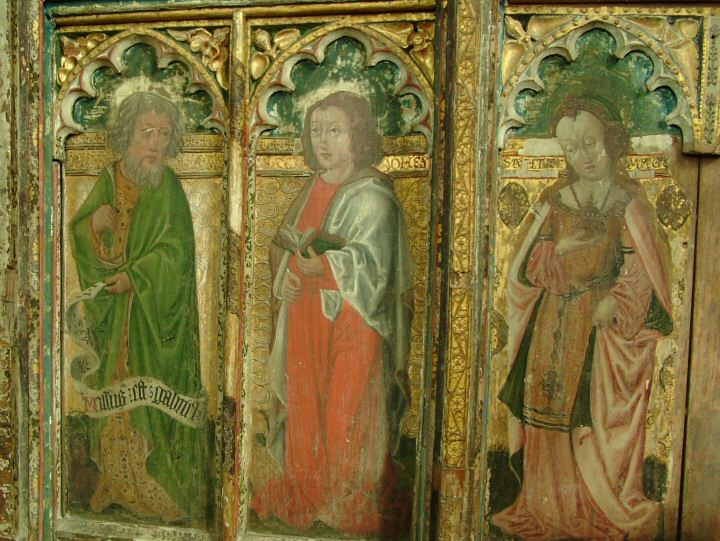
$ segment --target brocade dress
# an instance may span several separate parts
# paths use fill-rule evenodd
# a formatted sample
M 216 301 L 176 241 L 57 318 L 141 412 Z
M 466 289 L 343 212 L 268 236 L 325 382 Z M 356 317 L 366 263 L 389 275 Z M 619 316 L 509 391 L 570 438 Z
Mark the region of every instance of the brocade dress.
M 508 377 L 500 395 L 521 427 L 521 444 L 524 448 L 522 488 L 514 504 L 492 517 L 492 522 L 504 531 L 528 540 L 546 540 L 570 538 L 601 540 L 650 539 L 657 523 L 658 505 L 645 497 L 642 486 L 642 468 L 645 422 L 657 332 L 645 327 L 651 307 L 657 308 L 645 254 L 657 254 L 647 235 L 632 231 L 628 221 L 635 229 L 640 207 L 629 191 L 609 205 L 581 206 L 570 185 L 576 207 L 564 203 L 559 189 L 550 194 L 527 250 L 519 255 L 510 287 L 510 317 L 527 321 Z M 613 323 L 606 329 L 594 326 L 593 316 L 599 302 L 610 295 L 619 306 Z M 596 238 L 597 242 L 560 256 L 555 251 L 558 240 L 581 232 L 582 240 Z

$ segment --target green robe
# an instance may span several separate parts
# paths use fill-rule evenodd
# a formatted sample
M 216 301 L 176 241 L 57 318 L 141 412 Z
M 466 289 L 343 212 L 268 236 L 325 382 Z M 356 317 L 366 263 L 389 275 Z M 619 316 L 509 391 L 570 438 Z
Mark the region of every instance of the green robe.
M 116 370 L 122 332 L 128 318 L 128 376 L 145 376 L 158 379 L 179 393 L 197 398 L 203 393 L 200 370 L 199 335 L 195 273 L 195 253 L 193 227 L 188 201 L 178 178 L 167 166 L 159 187 L 142 189 L 132 214 L 122 261 L 115 265 L 102 261 L 94 250 L 90 234 L 90 217 L 103 204 L 115 205 L 114 179 L 110 167 L 104 170 L 90 193 L 70 223 L 71 244 L 82 289 L 120 272 L 126 272 L 132 284 L 131 292 L 120 294 L 101 292 L 92 300 L 85 302 L 86 316 L 94 332 L 95 345 L 102 364 L 87 382 L 97 388 L 108 386 Z M 209 430 L 190 428 L 176 421 L 158 409 L 141 405 L 130 412 L 132 425 L 148 441 L 151 451 L 147 459 L 147 472 L 159 483 L 178 506 L 193 520 L 203 520 L 208 514 L 210 468 L 209 463 Z M 91 440 L 95 457 L 104 421 L 95 419 Z M 106 231 L 102 240 L 106 246 L 112 246 L 114 233 Z

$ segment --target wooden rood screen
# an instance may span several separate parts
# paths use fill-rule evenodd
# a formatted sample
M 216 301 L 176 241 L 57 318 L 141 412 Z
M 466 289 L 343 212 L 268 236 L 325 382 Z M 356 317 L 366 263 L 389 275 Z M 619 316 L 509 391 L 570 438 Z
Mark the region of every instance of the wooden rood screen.
M 720 146 L 718 110 L 720 6 L 626 4 L 405 0 L 355 2 L 197 0 L 121 2 L 31 0 L 21 7 L 0 0 L 0 35 L 17 53 L 3 63 L 0 92 L 7 102 L 8 169 L 0 168 L 4 281 L 2 351 L 17 352 L 18 363 L 0 362 L 0 484 L 0 536 L 16 539 L 383 539 L 388 540 L 701 539 L 717 525 L 716 458 L 709 450 L 717 432 L 712 285 L 716 281 L 712 182 Z

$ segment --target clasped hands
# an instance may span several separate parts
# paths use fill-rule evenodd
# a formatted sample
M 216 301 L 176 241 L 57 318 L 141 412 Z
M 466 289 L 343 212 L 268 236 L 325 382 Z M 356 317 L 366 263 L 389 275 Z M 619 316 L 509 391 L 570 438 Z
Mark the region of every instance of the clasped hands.
M 308 250 L 309 257 L 304 257 L 297 249 L 295 253 L 298 267 L 301 274 L 309 278 L 318 277 L 322 277 L 325 273 L 325 268 L 320 256 L 318 256 L 311 246 Z M 298 301 L 302 292 L 302 283 L 300 277 L 288 269 L 287 269 L 280 288 L 280 295 L 281 299 L 292 304 Z
M 111 205 L 107 204 L 102 204 L 92 215 L 90 221 L 91 228 L 97 236 L 107 230 L 114 231 L 118 225 L 118 218 L 117 213 Z M 104 279 L 106 285 L 104 290 L 114 294 L 120 294 L 128 292 L 132 289 L 132 284 L 126 272 L 121 272 Z

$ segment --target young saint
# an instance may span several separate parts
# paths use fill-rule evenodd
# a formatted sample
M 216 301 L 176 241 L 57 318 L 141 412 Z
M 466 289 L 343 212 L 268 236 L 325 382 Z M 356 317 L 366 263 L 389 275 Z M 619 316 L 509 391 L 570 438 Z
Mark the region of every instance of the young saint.
M 399 421 L 407 401 L 406 366 L 410 343 L 412 263 L 401 209 L 389 178 L 373 167 L 382 157 L 381 139 L 368 101 L 354 93 L 337 91 L 307 109 L 302 139 L 305 161 L 316 172 L 289 209 L 279 229 L 289 225 L 304 233 L 312 227 L 320 236 L 334 239 L 330 245 L 313 243 L 305 250 L 290 251 L 273 247 L 274 294 L 278 302 L 269 370 L 279 406 L 274 437 L 270 443 L 271 452 L 282 466 L 283 474 L 257 491 L 251 506 L 262 520 L 272 515 L 302 531 L 318 521 L 345 533 L 372 535 L 400 528 L 398 507 L 389 510 L 385 503 L 396 497 L 398 488 L 392 459 L 399 437 Z

